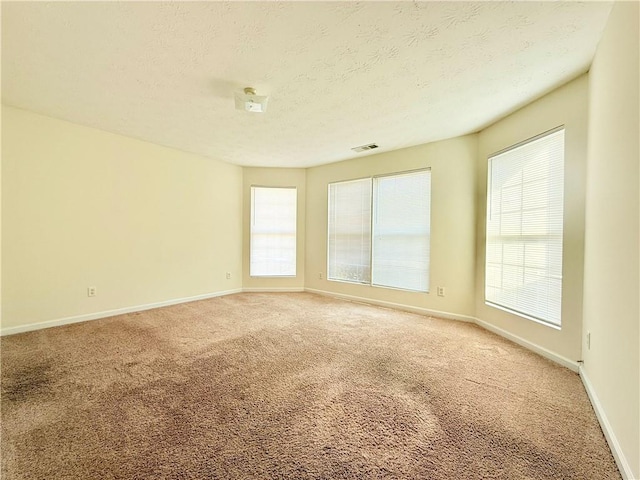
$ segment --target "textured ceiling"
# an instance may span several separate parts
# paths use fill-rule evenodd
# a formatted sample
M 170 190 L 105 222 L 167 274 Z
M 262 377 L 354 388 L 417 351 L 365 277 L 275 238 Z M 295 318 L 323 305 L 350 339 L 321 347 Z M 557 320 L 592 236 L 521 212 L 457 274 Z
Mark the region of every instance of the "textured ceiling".
M 474 132 L 588 69 L 609 12 L 611 2 L 217 2 L 74 2 L 2 3 L 2 103 L 241 165 L 304 167 L 360 156 L 349 148 L 374 142 L 380 145 L 376 153 Z M 266 114 L 235 111 L 233 94 L 247 85 L 270 97 Z

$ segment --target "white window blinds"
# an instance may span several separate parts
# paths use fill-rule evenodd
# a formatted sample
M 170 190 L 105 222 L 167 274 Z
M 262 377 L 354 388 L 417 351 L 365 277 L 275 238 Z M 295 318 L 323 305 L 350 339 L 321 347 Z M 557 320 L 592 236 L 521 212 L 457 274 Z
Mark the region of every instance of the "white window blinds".
M 564 129 L 559 129 L 489 158 L 487 212 L 485 286 L 485 297 L 487 304 L 497 306 L 521 315 L 545 322 L 559 327 L 561 322 L 564 177 Z
M 297 192 L 296 188 L 283 188 L 259 187 L 251 186 L 251 227 L 250 250 L 250 276 L 296 276 L 296 218 Z
M 424 292 L 428 291 L 429 254 L 430 238 L 430 171 L 424 171 L 374 178 L 374 212 L 373 227 L 372 284 Z
M 429 285 L 430 203 L 430 170 L 412 172 L 329 184 L 328 231 L 328 279 L 427 292 Z
M 371 207 L 371 179 L 365 179 L 329 184 L 328 231 L 328 279 L 365 283 L 370 283 Z

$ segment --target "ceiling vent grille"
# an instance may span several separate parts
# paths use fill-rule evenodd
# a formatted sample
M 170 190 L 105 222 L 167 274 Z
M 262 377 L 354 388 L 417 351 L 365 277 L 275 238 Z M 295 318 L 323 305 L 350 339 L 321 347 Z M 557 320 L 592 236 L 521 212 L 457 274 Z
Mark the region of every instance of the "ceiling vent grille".
M 359 153 L 362 152 L 378 148 L 377 144 L 371 143 L 373 144 L 369 144 L 351 148 L 351 150 L 352 150 Z

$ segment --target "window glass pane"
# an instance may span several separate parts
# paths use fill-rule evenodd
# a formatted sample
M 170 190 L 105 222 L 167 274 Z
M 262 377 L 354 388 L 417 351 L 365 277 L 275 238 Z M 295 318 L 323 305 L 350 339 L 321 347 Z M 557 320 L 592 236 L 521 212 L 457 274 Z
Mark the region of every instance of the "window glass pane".
M 370 283 L 371 207 L 371 179 L 366 179 L 330 184 L 328 195 L 329 199 L 328 212 L 328 279 L 365 283 Z
M 430 209 L 430 171 L 424 171 L 374 178 L 374 202 L 372 273 L 372 284 L 397 288 L 427 292 L 429 287 Z
M 296 210 L 297 192 L 296 188 L 251 187 L 251 221 L 250 276 L 296 276 Z
M 559 326 L 561 325 L 562 276 L 562 253 L 564 181 L 564 130 L 561 129 L 490 158 L 488 175 L 485 283 L 485 298 L 487 302 L 527 316 Z

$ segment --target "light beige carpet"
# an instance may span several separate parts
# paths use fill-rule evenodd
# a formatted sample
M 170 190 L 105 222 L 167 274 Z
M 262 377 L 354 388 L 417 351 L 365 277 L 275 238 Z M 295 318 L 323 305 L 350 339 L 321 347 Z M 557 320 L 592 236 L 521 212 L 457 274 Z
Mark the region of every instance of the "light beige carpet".
M 2 479 L 424 479 L 441 480 L 492 479 L 620 479 L 578 375 L 471 324 L 427 317 L 306 294 L 251 294 L 234 295 L 2 338 Z

